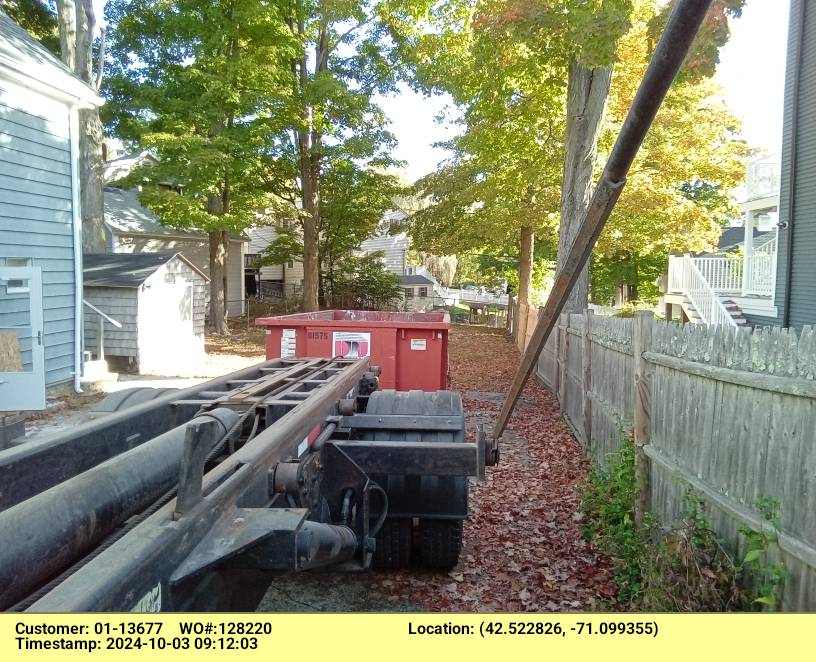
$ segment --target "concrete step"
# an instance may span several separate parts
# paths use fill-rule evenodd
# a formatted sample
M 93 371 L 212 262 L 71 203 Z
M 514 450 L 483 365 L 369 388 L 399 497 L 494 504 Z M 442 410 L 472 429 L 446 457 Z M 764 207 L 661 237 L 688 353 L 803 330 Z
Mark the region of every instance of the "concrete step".
M 108 371 L 108 366 L 106 360 L 88 360 L 83 363 L 83 372 L 80 382 L 86 384 L 90 384 L 104 382 L 114 382 L 118 381 L 119 374 Z

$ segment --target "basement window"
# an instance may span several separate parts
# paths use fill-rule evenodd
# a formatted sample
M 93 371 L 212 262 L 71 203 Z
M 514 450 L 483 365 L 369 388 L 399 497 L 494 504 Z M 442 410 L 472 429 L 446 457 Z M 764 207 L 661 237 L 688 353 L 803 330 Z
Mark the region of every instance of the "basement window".
M 29 291 L 28 281 L 24 279 L 8 279 L 6 283 L 6 294 L 28 293 Z M 27 267 L 31 266 L 31 258 L 25 257 L 5 257 L 5 266 L 10 267 Z

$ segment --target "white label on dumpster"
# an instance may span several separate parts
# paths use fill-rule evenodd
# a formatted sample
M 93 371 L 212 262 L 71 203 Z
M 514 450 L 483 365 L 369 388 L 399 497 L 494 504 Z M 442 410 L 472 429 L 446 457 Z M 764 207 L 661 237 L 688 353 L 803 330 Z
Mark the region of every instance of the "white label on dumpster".
M 427 339 L 411 339 L 410 344 L 410 350 L 427 350 Z
M 136 604 L 130 611 L 132 612 L 145 613 L 161 612 L 161 585 L 160 583 L 148 591 Z
M 366 357 L 370 356 L 371 342 L 371 336 L 370 332 L 343 332 L 335 331 L 333 334 L 333 351 L 335 357 L 358 358 Z
M 282 330 L 281 343 L 281 350 L 280 357 L 283 358 L 294 357 L 296 354 L 296 329 L 285 329 Z

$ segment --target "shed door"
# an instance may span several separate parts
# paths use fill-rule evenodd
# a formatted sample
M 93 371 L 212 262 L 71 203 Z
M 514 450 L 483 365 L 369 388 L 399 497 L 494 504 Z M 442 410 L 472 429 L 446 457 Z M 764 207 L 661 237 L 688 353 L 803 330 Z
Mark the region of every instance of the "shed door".
M 139 359 L 141 372 L 171 375 L 183 374 L 196 367 L 195 362 L 200 361 L 204 343 L 197 342 L 193 330 L 193 286 L 185 281 L 180 280 L 174 283 L 162 283 L 161 287 L 149 288 L 139 295 Z
M 42 281 L 41 267 L 0 267 L 0 411 L 41 410 L 45 408 L 45 370 L 43 338 Z

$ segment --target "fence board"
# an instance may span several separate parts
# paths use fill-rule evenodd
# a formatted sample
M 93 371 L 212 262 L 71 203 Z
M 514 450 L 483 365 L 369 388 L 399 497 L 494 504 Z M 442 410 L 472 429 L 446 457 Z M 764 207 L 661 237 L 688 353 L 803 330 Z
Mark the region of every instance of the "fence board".
M 785 329 L 731 329 L 650 321 L 651 338 L 642 355 L 650 367 L 649 397 L 652 411 L 646 450 L 649 461 L 651 510 L 666 524 L 683 514 L 683 498 L 690 486 L 702 494 L 709 507 L 708 518 L 720 538 L 737 552 L 741 545 L 740 525 L 763 526 L 754 504 L 759 497 L 778 499 L 781 504 L 780 556 L 789 572 L 782 608 L 789 610 L 816 610 L 816 332 L 807 326 L 798 333 Z M 584 337 L 585 316 L 570 315 L 559 337 L 553 334 L 541 354 L 536 372 L 546 385 L 557 388 L 564 414 L 594 461 L 602 464 L 615 452 L 631 426 L 634 410 L 634 357 L 632 347 L 633 320 L 593 315 L 588 336 Z M 584 356 L 590 357 L 585 371 Z M 563 367 L 559 384 L 559 362 Z

